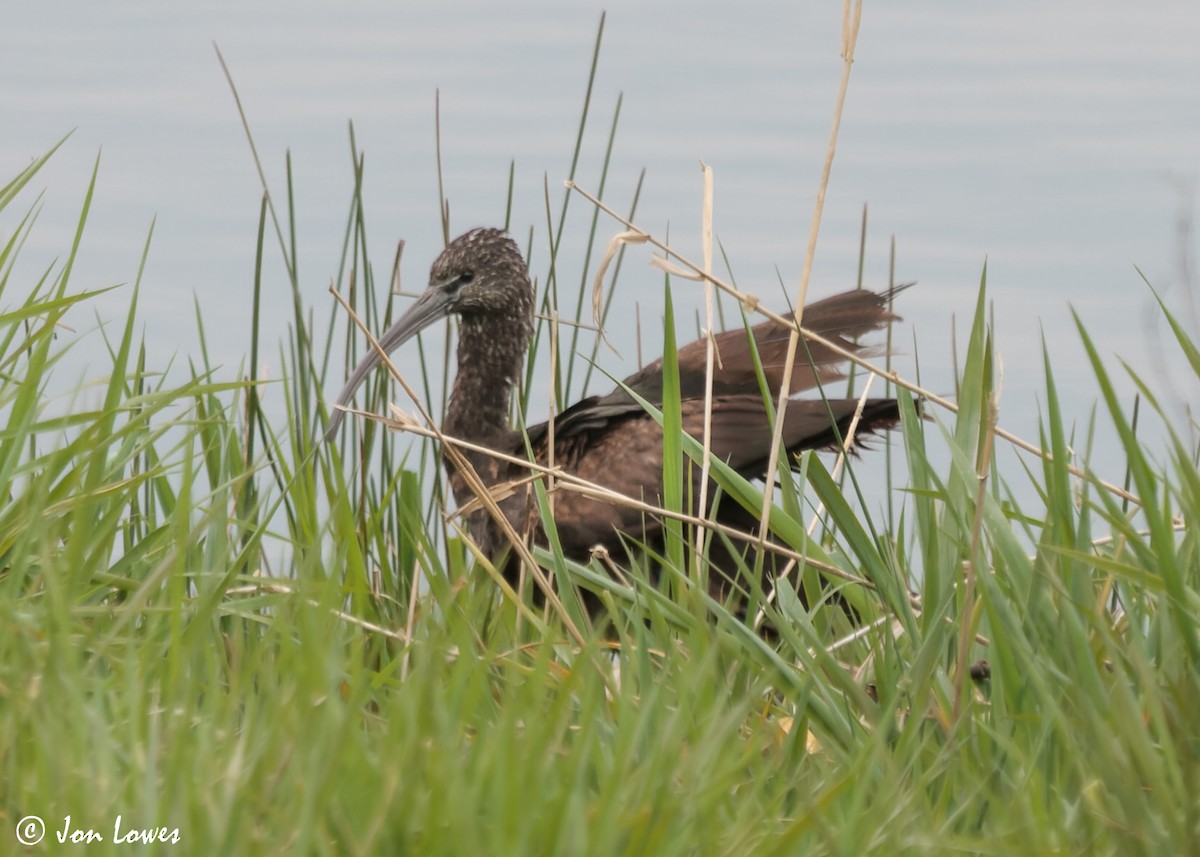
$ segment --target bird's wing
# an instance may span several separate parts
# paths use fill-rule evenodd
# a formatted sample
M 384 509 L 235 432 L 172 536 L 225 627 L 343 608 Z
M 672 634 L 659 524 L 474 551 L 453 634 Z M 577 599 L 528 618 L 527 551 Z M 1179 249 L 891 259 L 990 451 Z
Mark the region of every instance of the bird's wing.
M 806 307 L 802 322 L 804 327 L 852 353 L 867 355 L 874 352 L 855 342 L 861 335 L 883 328 L 899 318 L 888 309 L 900 287 L 880 293 L 864 290 L 849 291 L 812 303 Z M 745 328 L 725 331 L 714 336 L 715 352 L 713 383 L 714 395 L 747 393 L 760 390 L 750 338 Z M 622 385 L 608 395 L 589 400 L 592 415 L 616 416 L 638 410 L 626 387 L 657 406 L 662 404 L 662 362 L 659 358 L 625 379 Z M 798 349 L 789 386 L 792 393 L 811 389 L 844 376 L 845 357 L 822 344 L 804 338 Z M 776 393 L 782 385 L 791 326 L 769 320 L 749 328 L 768 388 Z M 678 353 L 681 399 L 702 398 L 705 392 L 706 344 L 703 338 L 682 346 Z M 563 427 L 569 430 L 572 419 Z
M 755 395 L 715 397 L 712 412 L 710 447 L 714 455 L 746 477 L 755 477 L 765 475 L 773 431 L 761 398 Z M 856 399 L 804 399 L 787 401 L 782 434 L 782 446 L 792 455 L 807 449 L 836 449 L 847 433 L 858 404 Z M 893 427 L 900 417 L 895 399 L 868 399 L 864 406 L 855 440 Z M 698 439 L 703 437 L 704 411 L 702 402 L 693 399 L 682 407 L 682 424 L 684 431 Z
M 610 419 L 600 428 L 559 437 L 555 440 L 555 464 L 571 474 L 618 493 L 657 506 L 663 503 L 663 447 L 661 427 L 644 412 Z M 555 517 L 564 551 L 584 554 L 596 543 L 615 550 L 619 543 L 617 533 L 638 534 L 652 540 L 661 529 L 661 523 L 638 508 L 596 500 L 567 489 L 555 493 Z M 771 424 L 760 395 L 717 396 L 713 402 L 711 452 L 747 478 L 761 477 L 765 472 L 771 441 Z M 847 431 L 858 403 L 854 399 L 795 400 L 788 402 L 782 437 L 789 456 L 802 450 L 834 447 Z M 900 415 L 894 399 L 873 399 L 866 402 L 856 438 L 894 427 Z M 704 402 L 691 399 L 681 404 L 682 426 L 687 433 L 698 439 L 703 438 Z M 699 478 L 699 467 L 692 464 L 693 485 Z M 546 453 L 544 436 L 538 458 Z

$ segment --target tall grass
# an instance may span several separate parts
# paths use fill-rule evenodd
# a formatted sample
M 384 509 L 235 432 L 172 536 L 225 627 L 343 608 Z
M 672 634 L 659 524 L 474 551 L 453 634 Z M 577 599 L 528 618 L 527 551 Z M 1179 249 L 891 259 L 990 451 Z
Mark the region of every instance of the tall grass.
M 1086 471 L 1089 436 L 1071 438 L 1047 358 L 1040 444 L 1049 454 L 1014 474 L 996 469 L 994 350 L 982 281 L 952 414 L 902 393 L 904 480 L 882 527 L 854 504 L 855 480 L 834 477 L 827 458 L 807 453 L 772 502 L 771 531 L 805 559 L 804 582 L 820 573 L 855 608 L 860 623 L 786 587 L 753 603 L 777 633 L 769 642 L 709 597 L 687 554 L 696 542 L 679 519 L 660 588 L 636 562 L 614 578 L 601 558 L 583 567 L 549 548 L 534 553 L 553 578 L 592 588 L 609 606 L 616 639 L 598 633 L 577 608 L 541 612 L 527 593 L 503 594 L 438 504 L 441 476 L 427 445 L 408 451 L 408 437 L 360 419 L 338 445 L 320 445 L 326 377 L 357 357 L 334 327 L 314 331 L 291 264 L 295 333 L 284 344 L 283 416 L 263 409 L 256 367 L 267 344 L 254 340 L 245 380 L 225 380 L 201 357 L 182 382 L 168 382 L 146 364 L 136 336 L 137 279 L 120 334 L 100 345 L 55 338 L 56 324 L 94 295 L 71 285 L 72 262 L 92 204 L 88 186 L 73 246 L 34 283 L 11 283 L 15 260 L 35 226 L 37 203 L 18 209 L 42 158 L 0 189 L 0 212 L 12 237 L 0 252 L 0 408 L 6 420 L 0 443 L 0 721 L 0 841 L 17 845 L 18 820 L 40 815 L 51 852 L 64 825 L 102 834 L 89 853 L 117 851 L 112 829 L 178 828 L 179 853 L 683 853 L 1189 853 L 1198 831 L 1198 672 L 1197 451 L 1150 384 L 1135 375 L 1143 407 L 1168 425 L 1166 449 L 1145 448 L 1087 331 L 1079 324 L 1105 422 L 1121 435 L 1135 506 Z M 358 160 L 337 285 L 373 329 L 382 329 L 393 307 L 376 303 Z M 69 347 L 92 347 L 106 355 L 104 398 L 94 407 L 53 414 L 41 402 L 56 362 Z M 552 240 L 542 307 L 580 314 L 583 298 L 566 292 L 560 218 L 545 225 Z M 254 308 L 264 289 L 261 261 L 277 238 L 285 258 L 296 258 L 290 221 L 263 204 Z M 704 450 L 671 429 L 678 412 L 668 388 L 662 413 L 679 491 L 667 505 L 684 509 L 683 460 Z M 555 387 L 568 402 L 590 374 L 558 332 Z M 760 508 L 763 490 L 710 462 L 727 500 Z M 1175 342 L 1200 377 L 1200 348 L 1164 306 Z M 422 390 L 434 389 L 447 355 L 425 354 Z M 1015 506 L 1015 481 L 1032 484 L 1037 503 Z M 386 389 L 378 381 L 363 407 L 383 412 Z M 819 528 L 804 518 L 820 503 Z

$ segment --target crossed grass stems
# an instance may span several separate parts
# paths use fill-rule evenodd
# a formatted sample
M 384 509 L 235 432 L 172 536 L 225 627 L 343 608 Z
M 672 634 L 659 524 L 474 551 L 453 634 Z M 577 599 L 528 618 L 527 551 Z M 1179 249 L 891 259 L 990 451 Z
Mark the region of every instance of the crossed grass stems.
M 772 506 L 769 473 L 762 520 L 757 534 L 747 533 L 706 518 L 634 498 L 566 472 L 551 460 L 547 465 L 471 443 L 443 433 L 414 390 L 343 295 L 331 283 L 330 290 L 417 409 L 419 421 L 394 404 L 389 405 L 390 417 L 347 407 L 347 412 L 379 422 L 384 427 L 437 441 L 452 466 L 460 470 L 476 497 L 447 518 L 476 560 L 526 618 L 536 621 L 536 616 L 456 521 L 483 507 L 501 527 L 524 569 L 545 597 L 548 609 L 556 613 L 577 645 L 586 641 L 530 547 L 530 533 L 519 533 L 501 511 L 498 503 L 519 490 L 530 490 L 536 481 L 544 479 L 552 519 L 555 491 L 562 490 L 696 528 L 698 556 L 706 532 L 754 545 L 788 559 L 786 567 L 765 593 L 766 603 L 775 604 L 779 587 L 801 563 L 852 585 L 876 589 L 874 582 L 766 539 Z M 836 353 L 839 357 L 869 373 L 853 418 L 841 442 L 832 474 L 835 479 L 845 464 L 846 450 L 853 449 L 857 424 L 875 376 L 915 396 L 925 407 L 932 405 L 957 415 L 956 403 L 804 327 L 800 304 L 792 321 L 764 306 L 758 297 L 737 288 L 711 273 L 711 256 L 706 252 L 706 265 L 699 264 L 618 213 L 571 180 L 564 185 L 626 229 L 612 238 L 595 277 L 595 304 L 599 306 L 603 280 L 609 263 L 625 244 L 649 244 L 665 255 L 652 258 L 652 264 L 671 275 L 713 286 L 736 300 L 745 312 L 759 314 Z M 989 392 L 986 442 L 978 460 L 979 493 L 984 492 L 996 438 L 1050 463 L 1052 454 L 998 426 L 998 394 Z M 478 452 L 528 469 L 529 476 L 487 487 L 462 452 Z M 1138 496 L 1071 463 L 1065 463 L 1067 471 L 1134 505 L 1141 506 Z M 826 647 L 832 652 L 860 638 L 874 627 L 891 620 L 885 615 Z M 625 580 L 622 572 L 603 548 L 592 553 L 617 580 Z M 711 421 L 712 358 L 706 368 L 705 426 Z M 711 236 L 711 175 L 705 167 L 709 187 L 703 212 L 705 237 Z M 708 436 L 702 442 L 703 485 L 705 490 L 711 456 Z M 978 539 L 982 525 L 980 507 L 977 503 L 972 529 L 973 539 Z M 805 533 L 812 536 L 824 510 L 819 505 Z M 921 596 L 906 590 L 911 608 L 919 615 Z M 556 314 L 549 319 L 552 337 L 556 337 L 560 321 Z M 789 377 L 797 354 L 793 351 L 783 377 Z M 711 326 L 703 332 L 713 356 L 712 335 Z M 756 624 L 764 619 L 762 605 L 755 616 Z M 987 639 L 976 634 L 975 640 L 986 647 Z M 966 583 L 969 589 L 973 576 L 967 568 Z M 598 313 L 595 330 L 603 337 Z M 773 448 L 771 458 L 777 460 L 778 450 Z M 704 509 L 703 493 L 698 506 Z

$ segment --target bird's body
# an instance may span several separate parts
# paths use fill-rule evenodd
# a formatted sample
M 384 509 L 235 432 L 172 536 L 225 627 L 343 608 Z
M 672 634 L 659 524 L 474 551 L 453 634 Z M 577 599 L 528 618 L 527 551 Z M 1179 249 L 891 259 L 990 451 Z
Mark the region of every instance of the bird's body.
M 433 264 L 429 288 L 409 311 L 379 339 L 381 347 L 388 352 L 436 319 L 451 313 L 461 316 L 457 373 L 442 429 L 445 435 L 524 460 L 528 441 L 537 462 L 644 502 L 661 506 L 663 471 L 663 438 L 661 426 L 625 388 L 658 407 L 662 404 L 662 361 L 658 360 L 631 376 L 609 395 L 585 398 L 555 417 L 553 432 L 545 422 L 518 433 L 509 423 L 512 395 L 532 338 L 533 294 L 527 269 L 515 242 L 498 229 L 474 229 L 452 242 Z M 714 337 L 719 360 L 714 371 L 710 443 L 713 454 L 748 479 L 764 475 L 773 432 L 746 331 L 739 328 Z M 554 493 L 554 520 L 564 555 L 585 562 L 597 545 L 616 557 L 623 556 L 630 542 L 654 547 L 661 539 L 661 522 L 638 508 L 599 500 L 568 490 Z M 837 295 L 805 307 L 804 326 L 850 351 L 860 350 L 854 339 L 895 319 L 887 308 L 891 295 L 860 290 Z M 856 410 L 855 399 L 789 399 L 784 416 L 783 443 L 788 453 L 837 446 Z M 504 516 L 518 534 L 530 533 L 544 545 L 545 537 L 527 466 L 469 450 L 465 457 L 486 487 L 526 480 L 499 502 Z M 706 346 L 702 339 L 681 348 L 678 357 L 683 431 L 699 439 L 703 435 Z M 796 393 L 841 376 L 844 357 L 812 340 L 796 359 L 788 389 Z M 782 382 L 790 327 L 768 321 L 751 328 L 763 377 L 775 395 Z M 479 504 L 468 516 L 468 531 L 485 554 L 498 557 L 509 544 L 503 528 L 486 508 Z M 739 565 L 728 543 L 714 539 L 709 552 L 715 594 L 726 595 Z M 869 399 L 860 418 L 860 433 L 893 427 L 899 416 L 894 399 Z M 755 517 L 729 500 L 708 512 L 730 527 L 749 532 Z M 346 405 L 359 385 L 381 361 L 373 351 L 356 368 L 336 402 Z M 449 479 L 456 502 L 463 507 L 475 498 L 465 474 L 450 464 Z M 327 437 L 337 431 L 342 412 L 335 410 Z M 693 486 L 698 486 L 700 467 L 693 466 Z

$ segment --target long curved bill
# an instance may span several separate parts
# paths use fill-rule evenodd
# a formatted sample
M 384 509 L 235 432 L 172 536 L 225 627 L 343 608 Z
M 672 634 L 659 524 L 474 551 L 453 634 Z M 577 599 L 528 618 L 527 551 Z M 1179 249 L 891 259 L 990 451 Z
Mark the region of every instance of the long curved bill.
M 372 348 L 354 369 L 336 400 L 336 406 L 346 406 L 368 376 L 382 364 L 382 353 L 389 354 L 429 325 L 448 314 L 454 299 L 453 294 L 435 284 L 426 290 L 399 320 L 390 327 L 377 339 L 378 348 Z M 331 414 L 325 440 L 330 440 L 337 432 L 346 413 L 335 406 Z

